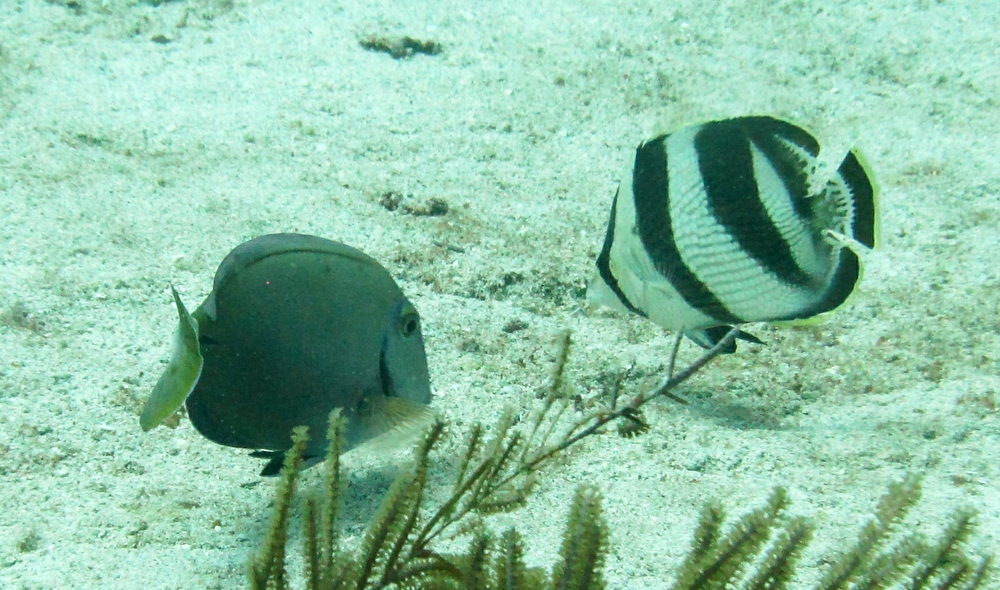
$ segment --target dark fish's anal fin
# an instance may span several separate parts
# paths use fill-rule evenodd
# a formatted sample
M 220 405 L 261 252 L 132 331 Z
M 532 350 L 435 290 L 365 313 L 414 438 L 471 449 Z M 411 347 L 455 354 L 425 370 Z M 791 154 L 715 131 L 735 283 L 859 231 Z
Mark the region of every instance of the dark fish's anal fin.
M 721 326 L 715 326 L 701 330 L 695 331 L 685 331 L 684 333 L 687 337 L 700 346 L 705 349 L 710 349 L 720 342 L 728 333 L 734 327 L 726 325 Z M 737 339 L 756 344 L 766 344 L 761 340 L 753 335 L 739 329 L 736 336 Z M 734 341 L 731 345 L 722 350 L 722 354 L 731 354 L 736 352 L 737 346 Z
M 270 459 L 260 472 L 260 477 L 273 477 L 279 475 L 284 465 L 285 451 L 254 451 L 250 453 L 250 457 Z M 304 455 L 301 469 L 306 469 L 322 461 L 326 457 Z

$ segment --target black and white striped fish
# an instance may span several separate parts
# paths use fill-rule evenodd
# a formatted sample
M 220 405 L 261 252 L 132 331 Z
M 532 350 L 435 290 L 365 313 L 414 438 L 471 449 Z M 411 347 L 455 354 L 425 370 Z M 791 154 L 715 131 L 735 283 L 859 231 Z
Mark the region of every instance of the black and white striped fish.
M 633 165 L 621 182 L 613 201 L 605 241 L 597 262 L 598 274 L 588 290 L 589 301 L 632 311 L 668 329 L 679 330 L 705 348 L 716 344 L 733 325 L 754 322 L 803 320 L 834 310 L 848 298 L 861 276 L 857 251 L 875 247 L 878 227 L 877 188 L 858 151 L 850 150 L 834 171 L 820 157 L 820 145 L 810 133 L 794 124 L 767 116 L 748 116 L 709 122 L 683 128 L 639 144 Z M 759 342 L 754 336 L 741 332 L 741 339 Z

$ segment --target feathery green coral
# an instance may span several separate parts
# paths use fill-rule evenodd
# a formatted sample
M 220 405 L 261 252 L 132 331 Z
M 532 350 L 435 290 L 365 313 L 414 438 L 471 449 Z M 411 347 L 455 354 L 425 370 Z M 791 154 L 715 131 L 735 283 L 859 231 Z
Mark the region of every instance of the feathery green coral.
M 983 582 L 991 561 L 990 557 L 979 558 L 977 562 L 965 554 L 963 547 L 973 528 L 974 513 L 967 509 L 960 509 L 952 515 L 941 537 L 931 545 L 915 533 L 893 535 L 893 529 L 902 522 L 910 508 L 917 503 L 921 494 L 919 477 L 910 474 L 900 482 L 892 484 L 879 503 L 874 516 L 863 528 L 856 545 L 843 553 L 818 586 L 816 590 L 826 590 L 856 588 L 884 588 L 898 583 L 909 590 L 959 588 L 979 588 Z
M 727 588 L 733 579 L 738 578 L 769 538 L 788 502 L 785 491 L 779 487 L 772 495 L 767 505 L 741 518 L 723 538 L 720 528 L 725 516 L 720 506 L 711 504 L 703 511 L 692 550 L 683 564 L 672 590 L 717 589 Z
M 303 516 L 305 573 L 304 586 L 310 590 L 408 588 L 460 590 L 593 590 L 606 588 L 603 569 L 608 547 L 608 528 L 602 516 L 600 492 L 595 488 L 582 485 L 575 494 L 559 557 L 550 574 L 524 563 L 525 540 L 512 528 L 495 538 L 480 517 L 518 508 L 526 502 L 541 471 L 569 447 L 613 422 L 632 421 L 645 403 L 659 396 L 675 397 L 671 391 L 716 356 L 736 334 L 734 330 L 718 346 L 669 379 L 652 394 L 639 394 L 619 406 L 615 397 L 608 408 L 598 408 L 573 421 L 565 419 L 564 371 L 570 344 L 568 334 L 562 337 L 550 388 L 533 418 L 516 425 L 511 412 L 505 412 L 488 436 L 480 425 L 474 425 L 465 436 L 449 496 L 437 506 L 426 499 L 427 476 L 446 427 L 441 421 L 433 425 L 416 446 L 413 466 L 396 479 L 357 549 L 343 548 L 336 535 L 341 483 L 338 459 L 344 420 L 333 413 L 322 500 L 306 502 Z M 907 512 L 920 498 L 919 479 L 910 476 L 890 487 L 854 545 L 835 558 L 815 590 L 876 589 L 896 584 L 912 590 L 976 589 L 983 587 L 990 573 L 991 559 L 966 556 L 963 547 L 973 528 L 974 516 L 969 510 L 956 512 L 940 539 L 930 544 L 915 534 L 898 534 Z M 798 560 L 815 531 L 806 518 L 787 516 L 788 497 L 783 489 L 777 488 L 765 505 L 728 525 L 721 506 L 710 502 L 703 511 L 688 555 L 679 568 L 673 590 L 785 590 L 795 579 Z M 289 511 L 306 433 L 297 429 L 279 482 L 273 525 L 261 549 L 251 557 L 250 584 L 255 590 L 288 588 L 284 564 Z M 441 540 L 464 535 L 469 541 L 464 552 L 445 553 L 438 549 Z
M 287 541 L 288 518 L 297 478 L 297 473 L 301 465 L 303 453 L 308 441 L 308 428 L 301 426 L 294 429 L 292 437 L 293 445 L 286 453 L 284 464 L 282 468 L 276 494 L 276 504 L 272 516 L 271 525 L 265 543 L 251 559 L 248 569 L 252 588 L 256 589 L 271 588 L 282 590 L 286 588 L 285 552 Z
M 607 549 L 607 530 L 601 514 L 601 495 L 595 487 L 582 486 L 577 489 L 571 509 L 568 524 L 560 553 L 561 560 L 554 567 L 552 588 L 560 590 L 601 590 L 606 587 L 602 574 L 603 564 Z

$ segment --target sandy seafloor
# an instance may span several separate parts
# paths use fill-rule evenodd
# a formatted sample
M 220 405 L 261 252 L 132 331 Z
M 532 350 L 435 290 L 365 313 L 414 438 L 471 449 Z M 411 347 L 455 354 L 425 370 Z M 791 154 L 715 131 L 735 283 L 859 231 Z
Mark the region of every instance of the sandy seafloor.
M 546 475 L 527 507 L 491 521 L 496 530 L 513 524 L 526 536 L 530 563 L 547 567 L 555 560 L 569 500 L 579 482 L 600 486 L 611 536 L 606 575 L 612 588 L 664 588 L 687 547 L 699 507 L 716 497 L 735 515 L 760 505 L 776 485 L 789 488 L 793 513 L 812 516 L 820 528 L 802 563 L 804 583 L 822 572 L 824 557 L 851 540 L 888 484 L 910 471 L 924 474 L 924 496 L 906 526 L 931 534 L 961 505 L 980 511 L 974 549 L 994 553 L 1000 546 L 1000 155 L 1000 6 L 995 2 L 668 2 L 614 1 L 464 2 L 265 0 L 1 0 L 0 22 L 0 588 L 241 588 L 246 558 L 267 525 L 274 481 L 257 478 L 260 461 L 203 439 L 184 418 L 179 428 L 140 432 L 137 412 L 165 364 L 176 317 L 168 290 L 172 282 L 192 307 L 208 293 L 216 266 L 231 248 L 255 235 L 292 230 L 354 244 L 384 263 L 422 313 L 437 408 L 460 434 L 472 421 L 492 422 L 505 404 L 528 411 L 548 376 L 557 332 L 573 330 L 569 379 L 585 403 L 595 403 L 616 368 L 632 365 L 631 392 L 652 385 L 663 372 L 672 337 L 642 318 L 581 311 L 613 191 L 636 145 L 656 131 L 717 117 L 763 112 L 797 120 L 816 132 L 834 152 L 857 144 L 867 156 L 882 185 L 884 247 L 867 255 L 865 280 L 850 303 L 817 329 L 750 328 L 767 342 L 716 362 L 678 391 L 693 403 L 656 402 L 647 411 L 652 431 L 631 441 L 610 433 L 592 438 Z M 350 484 L 343 535 L 357 540 L 406 455 L 346 454 Z M 361 48 L 359 38 L 368 35 L 408 35 L 441 43 L 442 54 L 401 60 Z M 379 199 L 393 190 L 416 208 L 441 198 L 450 210 L 437 218 L 387 211 Z M 436 465 L 431 496 L 443 497 L 451 464 Z M 316 488 L 319 470 L 310 470 L 303 485 Z

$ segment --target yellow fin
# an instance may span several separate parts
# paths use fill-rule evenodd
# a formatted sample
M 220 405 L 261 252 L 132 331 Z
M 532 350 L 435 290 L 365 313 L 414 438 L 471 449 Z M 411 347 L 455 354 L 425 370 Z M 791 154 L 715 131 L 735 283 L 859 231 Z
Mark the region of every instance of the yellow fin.
M 178 314 L 179 320 L 174 336 L 171 358 L 167 368 L 158 381 L 146 402 L 139 421 L 143 431 L 149 431 L 179 409 L 194 388 L 201 374 L 203 362 L 199 346 L 198 324 L 185 307 L 176 290 L 171 286 L 172 293 Z
M 791 320 L 786 320 L 767 322 L 769 326 L 786 329 L 815 326 L 826 322 L 835 310 L 814 315 L 807 318 Z
M 361 429 L 366 440 L 363 444 L 367 450 L 389 450 L 403 446 L 435 421 L 437 417 L 436 413 L 427 405 L 407 399 L 378 394 L 366 398 L 363 411 L 359 417 L 361 422 Z

